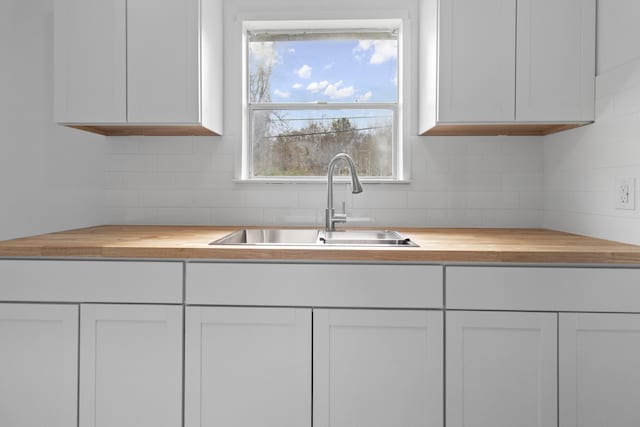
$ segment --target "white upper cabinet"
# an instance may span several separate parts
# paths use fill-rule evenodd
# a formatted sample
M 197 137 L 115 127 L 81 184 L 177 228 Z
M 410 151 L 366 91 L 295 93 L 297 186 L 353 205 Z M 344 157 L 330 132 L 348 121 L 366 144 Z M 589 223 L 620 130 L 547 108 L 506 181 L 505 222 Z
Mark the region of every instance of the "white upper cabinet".
M 488 0 L 480 2 L 472 0 L 428 0 L 420 4 L 420 70 L 419 93 L 420 98 L 419 133 L 425 135 L 543 135 L 583 125 L 594 120 L 595 46 L 595 0 Z
M 440 97 L 438 120 L 444 122 L 503 122 L 513 120 L 515 88 L 513 82 L 516 37 L 515 30 L 515 0 L 457 0 L 441 2 L 440 19 L 442 30 L 440 34 L 440 60 L 441 64 L 439 77 Z
M 518 50 L 516 66 L 516 121 L 544 122 L 563 121 L 590 122 L 594 120 L 595 46 L 595 31 L 596 13 L 595 0 L 517 0 L 517 30 Z
M 54 89 L 55 95 L 54 114 L 56 122 L 95 123 L 125 123 L 127 119 L 126 66 L 126 0 L 99 1 L 95 0 L 56 0 L 55 7 L 54 44 Z
M 222 0 L 56 0 L 55 17 L 55 119 L 58 123 L 106 135 L 213 135 L 222 133 Z

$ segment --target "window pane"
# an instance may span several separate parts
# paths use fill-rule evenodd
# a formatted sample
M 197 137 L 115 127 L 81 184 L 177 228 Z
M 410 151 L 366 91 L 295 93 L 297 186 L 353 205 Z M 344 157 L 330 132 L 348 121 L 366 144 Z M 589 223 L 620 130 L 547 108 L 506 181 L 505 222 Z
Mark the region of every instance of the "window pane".
M 257 177 L 298 176 L 326 176 L 329 161 L 338 152 L 345 152 L 353 156 L 359 176 L 380 177 L 391 177 L 393 160 L 393 109 L 310 110 L 254 110 L 252 116 L 252 134 L 253 175 Z
M 264 41 L 264 37 L 257 41 L 249 41 L 249 103 L 330 102 L 360 103 L 371 102 L 397 102 L 398 94 L 398 77 L 398 39 L 360 40 L 356 39 L 328 40 L 280 40 Z

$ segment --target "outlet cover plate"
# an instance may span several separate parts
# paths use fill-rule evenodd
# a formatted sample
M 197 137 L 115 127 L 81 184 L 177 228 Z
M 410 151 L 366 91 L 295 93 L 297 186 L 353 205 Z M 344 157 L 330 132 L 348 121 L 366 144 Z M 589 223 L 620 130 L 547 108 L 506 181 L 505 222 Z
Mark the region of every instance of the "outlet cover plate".
M 635 197 L 636 193 L 635 182 L 635 177 L 618 177 L 615 181 L 614 193 L 616 209 L 627 210 L 635 210 Z

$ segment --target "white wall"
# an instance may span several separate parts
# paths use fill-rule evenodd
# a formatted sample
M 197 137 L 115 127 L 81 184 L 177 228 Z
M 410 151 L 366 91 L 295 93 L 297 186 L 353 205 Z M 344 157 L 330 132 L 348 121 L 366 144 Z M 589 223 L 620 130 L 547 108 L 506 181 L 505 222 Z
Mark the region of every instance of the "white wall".
M 260 225 L 322 224 L 327 192 L 324 184 L 250 184 L 233 182 L 234 168 L 238 167 L 242 128 L 241 105 L 241 53 L 239 17 L 299 18 L 302 12 L 315 19 L 329 15 L 345 17 L 366 14 L 391 17 L 399 11 L 409 14 L 411 29 L 417 34 L 418 0 L 326 0 L 322 2 L 301 2 L 297 0 L 237 0 L 225 2 L 225 136 L 221 138 L 150 138 L 140 137 L 108 138 L 105 168 L 106 202 L 113 222 L 123 223 Z M 405 142 L 409 145 L 412 180 L 410 184 L 365 184 L 364 193 L 351 196 L 344 184 L 336 193 L 336 207 L 345 199 L 350 214 L 361 219 L 360 225 L 374 224 L 379 226 L 536 227 L 541 226 L 543 215 L 543 151 L 541 138 L 443 138 L 415 136 L 417 127 L 417 46 L 415 42 L 409 54 L 408 84 L 405 93 L 407 119 L 404 125 Z
M 0 240 L 21 236 L 97 224 L 107 220 L 102 214 L 101 201 L 103 196 L 102 163 L 104 138 L 58 127 L 52 121 L 53 42 L 52 37 L 53 0 L 1 0 L 0 5 L 0 217 Z
M 640 204 L 636 203 L 636 210 L 631 211 L 615 209 L 615 183 L 617 177 L 636 177 L 636 201 L 640 184 L 640 43 L 640 25 L 640 3 L 635 0 L 605 0 L 598 3 L 598 67 L 600 71 L 596 81 L 596 120 L 594 124 L 578 129 L 546 137 L 544 142 L 545 198 L 544 227 L 631 243 L 640 244 Z

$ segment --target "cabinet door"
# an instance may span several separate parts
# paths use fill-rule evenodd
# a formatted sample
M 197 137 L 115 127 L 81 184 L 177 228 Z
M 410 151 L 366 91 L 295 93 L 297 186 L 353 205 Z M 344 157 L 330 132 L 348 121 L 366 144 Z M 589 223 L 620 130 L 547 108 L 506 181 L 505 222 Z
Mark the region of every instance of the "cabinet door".
M 640 347 L 640 315 L 608 314 L 560 314 L 559 341 L 560 427 L 624 427 L 640 425 Z
M 182 306 L 110 305 L 88 304 L 81 306 L 80 359 L 80 427 L 180 427 L 182 422 Z
M 199 112 L 199 33 L 200 29 L 198 0 L 127 0 L 127 31 L 128 121 L 132 123 L 196 123 L 200 121 Z
M 517 56 L 516 117 L 517 121 L 590 121 L 594 119 L 595 57 L 596 0 L 518 0 Z
M 101 123 L 108 122 L 123 123 L 126 119 L 126 0 L 55 0 L 54 55 L 55 121 L 61 123 Z
M 514 120 L 515 86 L 515 66 L 516 0 L 442 0 L 440 4 L 440 24 L 438 92 L 438 122 L 502 122 Z
M 272 308 L 188 307 L 186 312 L 185 427 L 233 426 L 302 427 L 311 425 L 311 309 Z
M 4 426 L 37 427 L 65 427 L 77 425 L 78 306 L 71 305 L 0 304 L 0 424 Z
M 317 427 L 343 427 L 362 426 L 373 427 L 392 426 L 415 427 L 442 427 L 443 371 L 442 311 L 360 310 L 314 310 L 313 385 L 314 392 L 313 425 Z
M 554 427 L 557 422 L 557 315 L 552 313 L 476 312 L 448 312 L 446 320 L 446 403 L 447 427 L 511 427 L 515 426 Z

